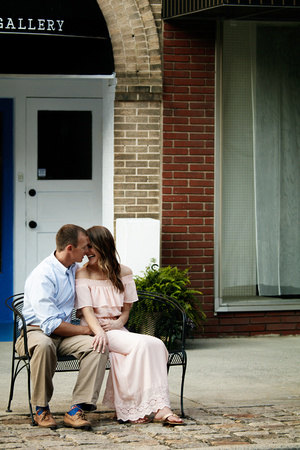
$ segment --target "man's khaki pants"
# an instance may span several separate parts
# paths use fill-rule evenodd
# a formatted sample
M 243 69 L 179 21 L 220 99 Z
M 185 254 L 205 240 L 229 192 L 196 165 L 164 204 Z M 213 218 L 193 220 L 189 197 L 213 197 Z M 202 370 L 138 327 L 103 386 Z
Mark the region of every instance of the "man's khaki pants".
M 92 336 L 81 335 L 63 338 L 55 335 L 47 336 L 43 332 L 39 327 L 27 326 L 28 350 L 31 357 L 30 362 L 30 368 L 32 384 L 32 390 L 31 401 L 34 406 L 47 406 L 53 394 L 53 384 L 52 379 L 55 372 L 57 360 L 57 354 L 62 355 L 72 355 L 78 359 L 80 367 L 77 379 L 72 396 L 72 404 L 84 403 L 91 404 L 96 406 L 104 376 L 106 363 L 108 358 L 108 350 L 104 354 L 93 351 L 92 346 Z M 24 339 L 22 333 L 16 343 L 16 349 L 19 355 L 24 355 Z

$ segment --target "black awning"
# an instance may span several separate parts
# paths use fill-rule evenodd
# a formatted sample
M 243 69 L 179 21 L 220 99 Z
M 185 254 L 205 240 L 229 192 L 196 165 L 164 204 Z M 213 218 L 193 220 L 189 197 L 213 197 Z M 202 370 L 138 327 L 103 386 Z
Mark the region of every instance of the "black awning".
M 300 21 L 300 0 L 163 0 L 163 19 L 207 19 L 212 20 L 223 19 L 269 21 Z
M 113 53 L 109 34 L 104 17 L 96 0 L 0 0 L 0 44 L 1 48 L 0 65 L 0 73 L 21 74 L 52 74 L 106 75 L 114 73 L 114 66 Z

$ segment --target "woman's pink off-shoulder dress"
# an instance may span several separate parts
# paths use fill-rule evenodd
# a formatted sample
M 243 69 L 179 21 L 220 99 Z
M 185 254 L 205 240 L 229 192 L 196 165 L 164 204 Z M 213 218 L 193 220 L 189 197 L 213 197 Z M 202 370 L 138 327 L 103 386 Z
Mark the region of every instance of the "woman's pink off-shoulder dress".
M 111 367 L 103 400 L 103 404 L 116 410 L 117 418 L 124 421 L 133 421 L 155 412 L 166 406 L 170 408 L 167 374 L 167 367 L 168 353 L 166 347 L 160 339 L 150 336 L 133 333 L 124 328 L 108 331 L 107 334 Z M 123 304 L 138 301 L 135 283 L 132 275 L 126 275 L 122 280 L 125 290 L 122 294 L 115 288 L 109 280 L 76 279 L 76 306 L 82 324 L 87 325 L 80 309 L 86 306 L 92 306 L 100 324 L 104 324 L 106 319 L 117 318 L 121 315 Z

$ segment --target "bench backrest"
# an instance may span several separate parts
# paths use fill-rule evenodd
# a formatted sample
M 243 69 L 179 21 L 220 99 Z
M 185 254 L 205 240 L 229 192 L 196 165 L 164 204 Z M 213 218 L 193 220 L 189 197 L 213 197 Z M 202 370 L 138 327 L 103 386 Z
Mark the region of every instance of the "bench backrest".
M 126 325 L 129 331 L 143 334 L 147 334 L 161 338 L 170 352 L 175 348 L 185 349 L 186 320 L 186 316 L 184 311 L 180 304 L 173 298 L 156 293 L 143 291 L 138 291 L 139 301 L 134 303 L 130 313 L 128 324 Z M 14 343 L 20 335 L 20 328 L 25 328 L 26 324 L 22 313 L 24 298 L 23 294 L 19 293 L 7 299 L 6 304 L 14 313 Z M 72 314 L 71 323 L 79 325 L 80 321 L 76 316 L 76 309 L 73 309 Z

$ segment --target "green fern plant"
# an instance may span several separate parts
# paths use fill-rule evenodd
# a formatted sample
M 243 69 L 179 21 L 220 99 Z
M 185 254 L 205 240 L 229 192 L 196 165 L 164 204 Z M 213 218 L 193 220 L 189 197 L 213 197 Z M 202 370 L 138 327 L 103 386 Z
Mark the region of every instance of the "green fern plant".
M 202 293 L 198 290 L 190 288 L 190 281 L 188 273 L 189 269 L 182 270 L 175 266 L 159 267 L 155 262 L 155 260 L 151 260 L 150 264 L 146 268 L 143 275 L 135 277 L 136 286 L 138 290 L 153 292 L 169 296 L 177 300 L 185 311 L 188 319 L 188 327 L 190 331 L 194 328 L 203 328 L 203 323 L 206 319 L 206 315 L 203 311 L 202 304 L 199 298 Z M 160 311 L 161 306 L 158 302 L 154 302 L 147 300 L 146 305 L 144 304 L 140 312 L 139 302 L 134 302 L 130 315 L 130 320 L 137 322 L 140 316 L 143 321 L 143 315 L 146 313 L 145 308 L 146 307 L 147 312 L 155 313 Z

